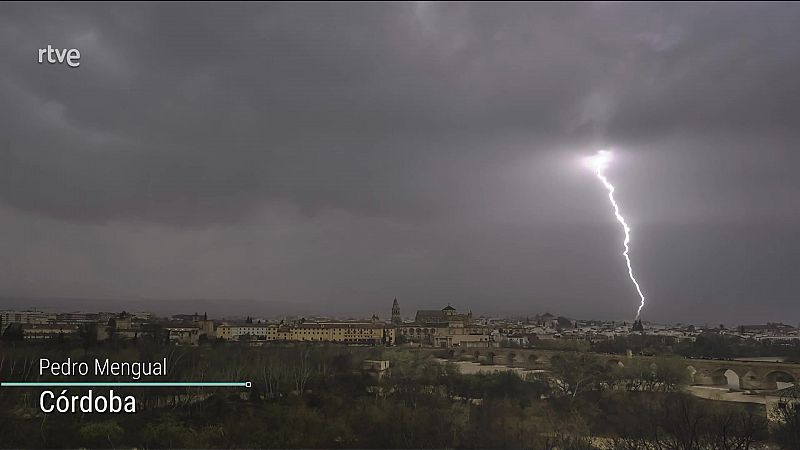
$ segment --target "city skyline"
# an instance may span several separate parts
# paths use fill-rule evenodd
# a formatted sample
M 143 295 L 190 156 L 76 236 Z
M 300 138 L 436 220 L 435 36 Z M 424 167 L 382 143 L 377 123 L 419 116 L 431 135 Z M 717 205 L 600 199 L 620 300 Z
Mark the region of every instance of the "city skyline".
M 391 303 L 389 308 L 375 308 L 349 312 L 314 309 L 307 305 L 285 304 L 271 304 L 261 301 L 227 301 L 216 299 L 173 300 L 166 303 L 162 300 L 144 300 L 110 303 L 106 300 L 74 299 L 22 299 L 12 300 L 0 298 L 0 313 L 19 312 L 39 312 L 47 314 L 115 314 L 119 313 L 146 314 L 161 318 L 196 314 L 205 315 L 216 320 L 243 320 L 247 318 L 272 321 L 287 319 L 296 320 L 301 319 L 364 320 L 377 319 L 382 322 L 393 323 L 395 307 Z M 573 315 L 562 314 L 559 310 L 495 311 L 466 308 L 475 320 L 525 321 L 540 316 L 548 316 L 580 322 L 600 322 L 632 325 L 638 321 L 625 317 L 616 317 Z M 758 321 L 754 320 L 741 322 L 719 322 L 712 319 L 689 321 L 665 321 L 641 319 L 645 324 L 675 326 L 694 326 L 712 329 L 722 326 L 729 328 L 753 325 L 784 324 L 800 328 L 800 321 L 794 323 L 779 316 L 772 319 Z M 412 303 L 399 308 L 400 321 L 412 323 L 417 312 L 430 309 L 456 307 L 461 310 L 460 305 L 448 302 L 443 304 L 431 303 Z M 116 307 L 108 307 L 109 303 Z

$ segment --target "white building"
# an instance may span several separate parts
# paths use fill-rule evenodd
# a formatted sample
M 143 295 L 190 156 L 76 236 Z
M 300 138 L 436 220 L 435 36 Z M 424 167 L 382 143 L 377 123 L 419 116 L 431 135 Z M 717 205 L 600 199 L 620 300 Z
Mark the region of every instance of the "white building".
M 0 312 L 0 323 L 4 327 L 12 323 L 27 324 L 48 324 L 56 321 L 56 314 L 35 310 L 26 310 L 22 311 L 16 310 L 4 310 Z

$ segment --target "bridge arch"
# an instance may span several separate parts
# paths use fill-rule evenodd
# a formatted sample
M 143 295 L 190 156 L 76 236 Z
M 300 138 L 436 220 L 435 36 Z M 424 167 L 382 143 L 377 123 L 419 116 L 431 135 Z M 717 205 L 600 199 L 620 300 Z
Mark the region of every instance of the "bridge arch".
M 766 374 L 765 379 L 765 384 L 767 389 L 781 389 L 797 384 L 797 378 L 792 374 L 786 371 L 780 370 L 774 370 Z
M 753 370 L 748 370 L 740 377 L 740 384 L 743 389 L 763 389 L 763 379 Z
M 507 365 L 512 366 L 516 365 L 518 362 L 518 356 L 516 353 L 512 352 L 508 352 L 507 354 L 506 352 L 506 361 Z
M 714 386 L 724 386 L 730 389 L 735 389 L 737 390 L 741 388 L 741 382 L 739 374 L 735 371 L 727 367 L 721 367 L 711 372 L 711 378 Z

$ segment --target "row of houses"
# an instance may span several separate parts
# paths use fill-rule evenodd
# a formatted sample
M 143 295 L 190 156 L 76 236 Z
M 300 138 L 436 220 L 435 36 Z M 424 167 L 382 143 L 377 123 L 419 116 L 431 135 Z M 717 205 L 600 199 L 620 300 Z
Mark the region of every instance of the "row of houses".
M 96 323 L 106 323 L 119 315 L 119 313 L 107 312 L 50 312 L 33 309 L 26 310 L 0 310 L 0 326 L 13 324 L 36 325 L 51 325 L 55 324 L 68 325 L 76 325 Z M 149 321 L 151 318 L 151 314 L 147 312 L 128 312 L 124 313 L 137 321 Z
M 233 324 L 223 323 L 216 327 L 215 336 L 220 339 L 231 341 L 251 340 L 274 341 L 320 342 L 329 342 L 349 344 L 382 345 L 394 345 L 396 338 L 396 330 L 392 325 L 376 322 L 334 321 L 325 321 L 323 322 L 302 322 L 294 324 Z
M 243 322 L 235 322 L 225 321 L 216 323 L 205 315 L 201 316 L 194 315 L 189 323 L 178 325 L 170 325 L 166 327 L 170 342 L 177 344 L 195 345 L 204 340 L 244 341 L 256 343 L 261 342 L 328 342 L 350 344 L 379 345 L 394 345 L 396 339 L 394 326 L 378 321 L 376 316 L 370 321 L 308 321 L 303 319 L 289 323 L 268 323 L 249 319 Z
M 205 317 L 196 316 L 191 326 L 179 326 L 167 327 L 170 339 L 173 343 L 195 345 L 203 339 L 218 339 L 226 341 L 273 342 L 328 342 L 355 345 L 422 345 L 448 348 L 453 347 L 489 347 L 491 343 L 491 328 L 474 323 L 470 314 L 461 314 L 449 305 L 440 310 L 419 310 L 414 321 L 408 322 L 397 320 L 399 310 L 396 300 L 393 306 L 393 320 L 389 323 L 380 321 L 376 315 L 370 321 L 311 320 L 303 319 L 289 323 L 274 323 L 246 321 L 242 323 L 223 322 L 216 324 Z

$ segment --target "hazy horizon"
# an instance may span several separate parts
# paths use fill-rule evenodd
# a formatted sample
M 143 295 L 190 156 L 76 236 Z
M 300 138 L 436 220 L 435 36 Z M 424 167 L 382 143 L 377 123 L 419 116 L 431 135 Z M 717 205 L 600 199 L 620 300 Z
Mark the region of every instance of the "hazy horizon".
M 325 308 L 320 309 L 312 305 L 294 302 L 251 299 L 131 299 L 51 298 L 22 298 L 14 299 L 0 297 L 0 310 L 9 309 L 32 309 L 47 312 L 147 312 L 163 317 L 178 314 L 208 313 L 214 319 L 251 316 L 271 318 L 288 317 L 321 317 L 366 319 L 375 314 L 382 320 L 389 320 L 391 304 L 361 309 L 357 306 L 336 310 Z M 461 312 L 473 312 L 475 317 L 501 318 L 512 318 L 533 317 L 537 314 L 547 313 L 576 320 L 593 320 L 612 321 L 632 323 L 633 317 L 616 317 L 600 315 L 592 316 L 564 314 L 557 307 L 536 309 L 534 304 L 529 310 L 493 310 L 484 306 L 477 308 L 463 308 L 459 305 L 448 302 L 443 304 L 424 304 L 417 302 L 406 305 L 401 302 L 401 317 L 411 321 L 418 310 L 438 309 L 451 305 Z M 642 320 L 647 323 L 661 324 L 708 325 L 715 327 L 721 324 L 727 326 L 750 325 L 770 323 L 780 323 L 800 327 L 800 323 L 786 322 L 785 318 L 775 317 L 770 319 L 768 315 L 743 322 L 719 322 L 711 318 L 698 317 L 692 320 L 680 321 L 669 321 L 651 320 L 643 314 Z

